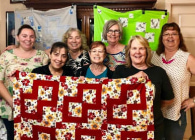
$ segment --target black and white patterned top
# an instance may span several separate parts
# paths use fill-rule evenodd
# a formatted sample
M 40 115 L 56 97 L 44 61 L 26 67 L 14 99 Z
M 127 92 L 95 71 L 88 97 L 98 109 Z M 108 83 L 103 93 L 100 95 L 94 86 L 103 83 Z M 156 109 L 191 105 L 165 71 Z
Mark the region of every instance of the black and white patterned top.
M 69 59 L 66 64 L 66 66 L 70 66 L 73 70 L 74 75 L 76 76 L 77 70 L 83 67 L 83 66 L 91 63 L 90 60 L 90 58 L 88 52 L 86 50 L 82 50 L 84 51 L 75 59 L 72 59 L 70 54 L 68 54 Z

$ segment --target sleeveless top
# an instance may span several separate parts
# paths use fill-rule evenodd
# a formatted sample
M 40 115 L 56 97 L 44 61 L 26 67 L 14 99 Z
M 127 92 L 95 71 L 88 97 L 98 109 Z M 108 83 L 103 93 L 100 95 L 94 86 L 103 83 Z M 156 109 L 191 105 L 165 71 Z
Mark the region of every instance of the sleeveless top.
M 162 108 L 162 111 L 165 118 L 172 120 L 177 121 L 180 117 L 181 104 L 184 100 L 189 98 L 189 90 L 191 74 L 187 69 L 187 61 L 189 56 L 189 52 L 185 52 L 179 49 L 174 55 L 168 62 L 165 60 L 165 56 L 163 52 L 159 57 L 156 53 L 153 54 L 152 61 L 153 64 L 161 67 L 166 70 L 167 74 L 169 77 L 171 84 L 172 85 L 175 98 L 174 99 L 174 103 L 169 106 L 165 107 Z
M 125 51 L 126 45 L 123 50 L 124 51 L 118 52 L 120 53 L 113 54 L 107 53 L 107 55 L 104 61 L 104 64 L 109 67 L 114 67 L 115 69 L 118 65 L 122 65 L 126 63 L 125 58 Z

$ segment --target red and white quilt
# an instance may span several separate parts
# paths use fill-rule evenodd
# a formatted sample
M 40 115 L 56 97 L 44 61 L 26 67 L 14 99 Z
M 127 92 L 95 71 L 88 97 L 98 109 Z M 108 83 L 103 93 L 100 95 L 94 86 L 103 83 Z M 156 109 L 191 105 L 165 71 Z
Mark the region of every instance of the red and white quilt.
M 153 100 L 154 87 L 150 81 L 146 81 L 143 79 L 138 79 L 134 78 L 130 79 L 108 79 L 101 81 L 98 79 L 92 79 L 86 78 L 83 80 L 75 77 L 63 76 L 52 76 L 22 72 L 17 72 L 17 77 L 14 81 L 13 92 L 14 90 L 14 126 L 15 140 L 136 140 L 140 139 L 145 140 L 154 140 Z

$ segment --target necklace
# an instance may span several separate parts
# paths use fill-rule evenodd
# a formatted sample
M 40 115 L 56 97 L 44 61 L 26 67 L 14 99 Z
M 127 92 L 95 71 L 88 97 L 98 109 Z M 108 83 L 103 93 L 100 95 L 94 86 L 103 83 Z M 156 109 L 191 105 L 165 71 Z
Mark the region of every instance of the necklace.
M 172 63 L 175 59 L 170 59 L 172 60 L 166 61 L 162 56 L 162 61 L 164 64 L 168 64 Z

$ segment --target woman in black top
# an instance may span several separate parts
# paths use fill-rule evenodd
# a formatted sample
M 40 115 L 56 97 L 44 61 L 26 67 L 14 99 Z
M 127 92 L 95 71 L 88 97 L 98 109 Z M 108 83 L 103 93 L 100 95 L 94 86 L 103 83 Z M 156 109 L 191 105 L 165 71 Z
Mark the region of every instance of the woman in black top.
M 66 63 L 68 59 L 68 48 L 66 44 L 62 42 L 56 42 L 52 45 L 49 56 L 50 60 L 50 63 L 44 66 L 39 67 L 32 70 L 32 73 L 35 73 L 49 75 L 66 76 L 73 76 L 73 71 L 69 66 L 65 66 Z
M 172 103 L 174 97 L 173 90 L 170 83 L 169 79 L 164 69 L 161 68 L 157 66 L 152 65 L 151 62 L 151 52 L 148 41 L 144 38 L 141 36 L 134 36 L 129 42 L 125 52 L 126 56 L 126 65 L 122 65 L 118 66 L 117 67 L 113 75 L 113 78 L 122 78 L 139 77 L 142 75 L 146 74 L 147 76 L 151 81 L 154 85 L 155 89 L 155 97 L 153 103 L 154 123 L 155 129 L 154 134 L 155 140 L 162 140 L 164 137 L 164 118 L 162 114 L 161 107 L 164 105 L 168 105 Z

